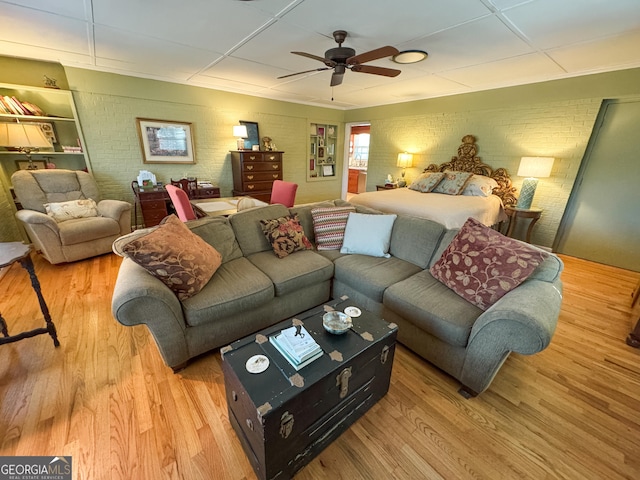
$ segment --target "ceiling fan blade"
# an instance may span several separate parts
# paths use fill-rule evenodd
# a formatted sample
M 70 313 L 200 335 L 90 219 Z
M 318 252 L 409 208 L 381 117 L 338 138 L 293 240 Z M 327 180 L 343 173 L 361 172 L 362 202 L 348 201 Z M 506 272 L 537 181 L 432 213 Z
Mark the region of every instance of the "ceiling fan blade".
M 277 77 L 277 79 L 280 79 L 294 76 L 312 72 L 328 70 L 332 68 L 330 67 L 325 67 L 321 68 L 318 68 L 300 72 L 295 73 Z
M 348 65 L 352 65 L 361 64 L 374 60 L 398 54 L 400 52 L 395 47 L 389 46 L 386 46 L 373 50 L 348 58 L 346 62 Z
M 332 75 L 330 85 L 331 87 L 340 85 L 343 81 L 344 73 L 340 73 L 334 72 Z
M 354 72 L 373 74 L 378 75 L 390 77 L 394 77 L 398 76 L 401 72 L 400 70 L 374 66 L 364 65 L 355 65 L 350 69 Z
M 320 61 L 329 67 L 331 67 L 335 66 L 335 62 L 331 60 L 311 54 L 305 52 L 301 52 L 293 51 L 291 53 L 309 58 Z

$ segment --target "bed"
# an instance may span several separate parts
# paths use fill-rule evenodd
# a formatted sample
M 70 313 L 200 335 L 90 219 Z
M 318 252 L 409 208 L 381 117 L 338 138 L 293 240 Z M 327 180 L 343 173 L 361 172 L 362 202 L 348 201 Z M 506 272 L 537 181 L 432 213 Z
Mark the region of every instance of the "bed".
M 466 135 L 462 140 L 463 142 L 458 149 L 458 155 L 453 157 L 450 161 L 440 165 L 432 164 L 425 168 L 423 173 L 453 172 L 468 172 L 478 176 L 493 179 L 495 187 L 490 195 L 486 196 L 436 193 L 424 193 L 408 188 L 397 188 L 359 194 L 352 197 L 349 201 L 354 204 L 368 207 L 388 213 L 403 213 L 433 220 L 449 228 L 460 228 L 470 216 L 488 226 L 494 226 L 507 219 L 504 209 L 504 205 L 516 205 L 517 199 L 514 194 L 515 190 L 506 170 L 502 168 L 495 169 L 481 162 L 480 158 L 476 156 L 477 148 L 474 135 Z

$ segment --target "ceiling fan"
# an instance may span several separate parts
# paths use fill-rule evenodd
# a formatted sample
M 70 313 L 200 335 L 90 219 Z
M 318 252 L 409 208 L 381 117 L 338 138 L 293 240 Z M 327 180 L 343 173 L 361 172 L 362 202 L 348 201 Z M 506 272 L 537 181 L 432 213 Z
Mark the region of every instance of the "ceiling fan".
M 392 69 L 383 67 L 364 65 L 364 63 L 390 56 L 400 53 L 395 47 L 390 46 L 386 46 L 357 55 L 354 49 L 347 47 L 341 47 L 348 34 L 343 30 L 338 30 L 333 32 L 334 40 L 338 43 L 338 47 L 332 48 L 326 51 L 323 57 L 304 52 L 299 52 L 295 51 L 291 53 L 317 60 L 325 64 L 327 66 L 277 77 L 279 79 L 312 72 L 334 69 L 331 79 L 330 86 L 336 86 L 341 84 L 346 70 L 349 69 L 354 72 L 373 74 L 390 77 L 394 77 L 400 74 L 400 70 Z

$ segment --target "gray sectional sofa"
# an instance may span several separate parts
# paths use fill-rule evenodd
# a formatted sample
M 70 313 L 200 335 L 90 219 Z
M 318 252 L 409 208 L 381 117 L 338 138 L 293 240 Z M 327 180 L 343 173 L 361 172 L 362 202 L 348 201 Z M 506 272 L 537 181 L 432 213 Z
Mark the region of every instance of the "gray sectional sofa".
M 315 241 L 311 209 L 320 206 L 345 206 L 346 202 L 337 200 L 289 208 L 273 205 L 243 211 L 226 218 L 209 218 L 188 222 L 189 228 L 222 254 L 222 265 L 199 293 L 181 302 L 168 287 L 129 258 L 123 259 L 113 294 L 112 313 L 122 325 L 146 324 L 151 332 L 166 364 L 176 370 L 184 367 L 189 359 L 273 324 L 333 298 L 347 295 L 358 305 L 398 325 L 398 341 L 460 381 L 463 395 L 472 396 L 486 390 L 510 352 L 533 354 L 547 348 L 553 335 L 560 309 L 562 284 L 559 276 L 564 266 L 558 257 L 551 255 L 521 284 L 485 311 L 462 298 L 432 276 L 429 270 L 457 233 L 429 220 L 400 214 L 393 225 L 388 258 L 356 254 L 343 254 L 336 250 L 303 250 L 278 259 L 260 227 L 260 219 L 273 219 L 296 212 L 308 238 Z M 355 208 L 361 213 L 381 213 L 360 207 Z M 128 241 L 124 236 L 119 245 Z

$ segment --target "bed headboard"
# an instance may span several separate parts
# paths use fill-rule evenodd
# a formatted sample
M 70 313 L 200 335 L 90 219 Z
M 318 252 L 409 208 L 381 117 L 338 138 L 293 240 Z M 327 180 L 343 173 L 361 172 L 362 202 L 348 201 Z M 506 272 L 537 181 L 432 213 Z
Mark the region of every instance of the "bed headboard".
M 446 170 L 464 171 L 493 178 L 498 184 L 498 188 L 494 189 L 493 193 L 502 199 L 504 205 L 515 205 L 517 202 L 517 198 L 514 194 L 516 190 L 512 185 L 508 172 L 503 168 L 494 169 L 486 164 L 482 163 L 480 158 L 476 156 L 477 151 L 476 138 L 472 135 L 465 135 L 462 139 L 462 143 L 458 148 L 458 156 L 453 156 L 451 161 L 439 165 L 431 164 L 424 169 L 424 172 L 442 172 Z

